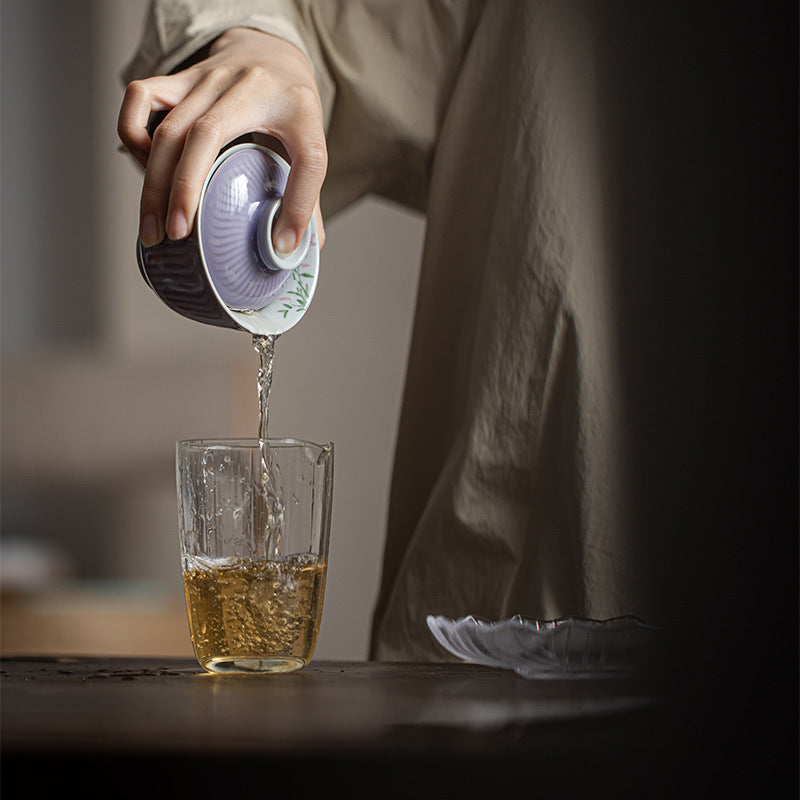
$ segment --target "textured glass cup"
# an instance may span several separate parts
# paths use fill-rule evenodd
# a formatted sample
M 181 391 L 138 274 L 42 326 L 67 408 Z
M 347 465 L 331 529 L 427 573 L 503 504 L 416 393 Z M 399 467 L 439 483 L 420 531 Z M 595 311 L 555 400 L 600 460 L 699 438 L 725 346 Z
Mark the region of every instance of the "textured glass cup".
M 294 439 L 246 440 L 199 440 L 178 442 L 176 456 L 181 560 L 191 638 L 198 662 L 211 673 L 260 673 L 293 671 L 306 665 L 313 655 L 321 620 L 327 566 L 333 486 L 333 444 L 320 445 Z

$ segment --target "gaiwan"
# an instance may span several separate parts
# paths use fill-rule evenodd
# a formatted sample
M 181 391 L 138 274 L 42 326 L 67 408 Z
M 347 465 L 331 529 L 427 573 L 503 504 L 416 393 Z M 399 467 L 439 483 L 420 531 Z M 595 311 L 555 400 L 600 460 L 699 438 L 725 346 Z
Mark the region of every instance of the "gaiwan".
M 137 259 L 144 279 L 166 305 L 181 315 L 202 323 L 244 331 L 260 336 L 277 336 L 294 326 L 304 315 L 314 295 L 319 271 L 319 245 L 315 219 L 311 220 L 298 247 L 288 256 L 280 256 L 272 246 L 272 227 L 279 212 L 290 169 L 288 163 L 274 151 L 257 144 L 233 145 L 219 156 L 204 182 L 194 228 L 186 239 L 174 241 L 167 238 L 157 245 L 146 247 L 137 240 Z

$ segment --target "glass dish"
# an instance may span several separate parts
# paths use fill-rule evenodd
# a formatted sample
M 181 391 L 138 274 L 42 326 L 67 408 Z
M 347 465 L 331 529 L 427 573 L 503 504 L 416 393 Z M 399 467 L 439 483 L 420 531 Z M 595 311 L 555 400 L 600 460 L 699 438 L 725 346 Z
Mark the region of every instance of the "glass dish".
M 543 621 L 530 619 L 517 615 L 503 621 L 493 622 L 471 615 L 458 619 L 429 614 L 427 624 L 436 641 L 451 654 L 463 660 L 488 666 L 512 669 L 523 677 L 549 677 L 614 675 L 649 669 L 652 665 L 653 648 L 657 640 L 658 629 L 633 616 L 624 616 L 601 620 L 573 617 Z

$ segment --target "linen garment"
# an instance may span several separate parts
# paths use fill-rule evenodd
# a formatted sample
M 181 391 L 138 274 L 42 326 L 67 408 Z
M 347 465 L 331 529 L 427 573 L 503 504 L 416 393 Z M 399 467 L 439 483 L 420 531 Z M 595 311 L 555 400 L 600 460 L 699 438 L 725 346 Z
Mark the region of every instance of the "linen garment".
M 425 212 L 427 222 L 416 312 L 395 455 L 381 584 L 374 615 L 370 657 L 383 660 L 447 660 L 425 626 L 428 613 L 501 619 L 518 613 L 543 620 L 572 614 L 601 618 L 630 613 L 649 618 L 647 584 L 627 532 L 613 328 L 591 31 L 579 2 L 486 2 L 405 0 L 320 2 L 160 0 L 154 4 L 141 45 L 124 77 L 131 79 L 171 72 L 230 26 L 247 26 L 282 37 L 300 48 L 312 62 L 322 99 L 330 164 L 321 199 L 326 218 L 370 192 Z

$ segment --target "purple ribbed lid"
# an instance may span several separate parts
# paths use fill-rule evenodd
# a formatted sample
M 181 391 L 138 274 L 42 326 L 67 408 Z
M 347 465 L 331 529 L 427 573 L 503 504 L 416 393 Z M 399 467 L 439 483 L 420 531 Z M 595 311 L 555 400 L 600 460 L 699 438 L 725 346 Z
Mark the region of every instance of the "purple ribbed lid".
M 288 270 L 271 271 L 259 255 L 258 237 L 270 235 L 264 228 L 270 208 L 283 196 L 288 174 L 283 166 L 260 148 L 235 150 L 221 161 L 208 180 L 200 202 L 199 227 L 200 247 L 209 276 L 220 298 L 231 309 L 249 311 L 261 309 L 279 294 L 290 275 Z

